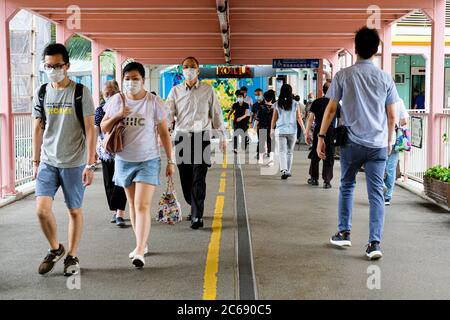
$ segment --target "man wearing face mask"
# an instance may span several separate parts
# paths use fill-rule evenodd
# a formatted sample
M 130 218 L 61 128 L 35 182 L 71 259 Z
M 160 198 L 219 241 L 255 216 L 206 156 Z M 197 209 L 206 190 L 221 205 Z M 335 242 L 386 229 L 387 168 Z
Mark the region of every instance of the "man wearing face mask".
M 63 245 L 58 242 L 55 217 L 52 212 L 52 208 L 54 197 L 58 189 L 62 187 L 70 221 L 68 234 L 69 238 L 67 256 L 64 261 L 64 275 L 69 276 L 79 272 L 79 261 L 77 257 L 77 252 L 83 225 L 82 205 L 85 188 L 92 184 L 95 167 L 95 151 L 94 104 L 88 88 L 75 83 L 68 78 L 67 73 L 70 66 L 68 53 L 63 44 L 51 44 L 44 49 L 44 67 L 50 82 L 38 88 L 34 96 L 32 115 L 34 119 L 33 124 L 33 152 L 34 174 L 36 181 L 36 209 L 41 227 L 50 246 L 48 253 L 40 265 L 38 272 L 42 274 L 50 273 L 56 262 L 63 258 L 66 252 Z
M 252 125 L 253 126 L 256 115 L 260 108 L 265 105 L 263 94 L 263 90 L 259 88 L 257 88 L 254 93 L 254 94 L 256 101 L 251 107 L 252 107 L 251 110 L 250 125 Z
M 236 103 L 233 104 L 232 109 L 234 113 L 234 121 L 233 125 L 234 133 L 233 139 L 234 151 L 236 154 L 238 150 L 238 142 L 240 136 L 244 147 L 245 151 L 248 146 L 249 142 L 249 138 L 247 133 L 248 127 L 249 121 L 248 123 L 249 115 L 249 106 L 244 100 L 243 93 L 239 90 L 235 92 L 237 99 Z
M 184 198 L 191 207 L 191 212 L 188 217 L 191 222 L 191 229 L 197 229 L 203 227 L 204 202 L 206 195 L 206 177 L 208 169 L 211 165 L 210 156 L 210 144 L 209 137 L 213 128 L 220 137 L 220 147 L 224 152 L 226 148 L 225 130 L 222 110 L 214 90 L 210 85 L 199 81 L 199 61 L 194 57 L 187 57 L 182 62 L 182 68 L 185 82 L 172 88 L 169 94 L 167 101 L 170 108 L 170 124 L 175 117 L 177 134 L 175 138 L 176 156 Z

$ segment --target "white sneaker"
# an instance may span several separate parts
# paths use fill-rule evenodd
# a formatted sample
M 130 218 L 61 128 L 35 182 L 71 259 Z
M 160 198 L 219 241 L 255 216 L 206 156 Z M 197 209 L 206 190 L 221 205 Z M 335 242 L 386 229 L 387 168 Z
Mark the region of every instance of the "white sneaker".
M 258 162 L 259 165 L 263 165 L 264 164 L 264 160 L 263 155 L 260 155 Z
M 132 261 L 132 264 L 137 268 L 141 268 L 145 266 L 145 262 L 144 257 L 139 255 L 135 255 Z
M 136 249 L 133 250 L 133 251 L 129 253 L 129 259 L 133 259 L 135 257 L 136 253 Z M 148 254 L 148 247 L 147 244 L 144 251 L 144 255 Z

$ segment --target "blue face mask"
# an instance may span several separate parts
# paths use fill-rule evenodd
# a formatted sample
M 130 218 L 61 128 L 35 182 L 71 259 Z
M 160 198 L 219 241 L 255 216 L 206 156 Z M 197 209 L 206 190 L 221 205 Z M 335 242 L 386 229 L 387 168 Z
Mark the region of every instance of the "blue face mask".
M 263 100 L 263 96 L 262 95 L 258 95 L 256 96 L 255 97 L 258 102 L 264 101 Z

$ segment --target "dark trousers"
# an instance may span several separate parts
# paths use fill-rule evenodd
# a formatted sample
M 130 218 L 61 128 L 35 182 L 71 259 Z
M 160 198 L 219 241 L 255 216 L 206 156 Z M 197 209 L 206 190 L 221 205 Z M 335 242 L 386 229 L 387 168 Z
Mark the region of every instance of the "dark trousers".
M 175 141 L 177 162 L 184 199 L 191 207 L 191 213 L 193 218 L 202 218 L 204 213 L 204 203 L 206 196 L 206 178 L 208 169 L 210 166 L 210 142 L 208 137 L 205 136 L 209 133 L 201 132 L 203 133 L 181 133 L 177 134 Z M 199 143 L 199 147 L 194 147 L 195 143 Z M 194 152 L 195 148 L 199 148 L 198 152 Z
M 332 146 L 331 139 L 331 131 L 327 133 L 327 138 L 325 139 L 326 149 L 326 160 L 323 160 L 322 171 L 322 177 L 325 182 L 330 182 L 333 178 L 334 161 L 335 153 L 335 148 L 333 144 Z M 318 155 L 316 149 L 317 151 L 318 139 L 317 132 L 315 132 L 312 149 L 310 153 L 309 157 L 311 161 L 310 166 L 309 173 L 312 179 L 319 180 L 319 164 L 321 160 Z
M 110 210 L 113 211 L 121 210 L 125 210 L 127 201 L 125 192 L 123 188 L 115 185 L 113 181 L 114 169 L 115 164 L 114 161 L 102 161 L 102 167 L 104 186 L 106 194 L 108 205 Z
M 246 150 L 247 150 L 249 143 L 250 140 L 248 135 L 247 133 L 248 127 L 244 126 L 239 126 L 235 125 L 234 128 L 233 141 L 233 145 L 234 149 L 238 150 L 238 145 L 239 137 L 241 137 L 241 144 L 243 149 Z
M 266 128 L 262 128 L 257 130 L 258 141 L 257 150 L 257 154 L 258 158 L 261 149 L 264 154 L 265 147 L 265 144 L 267 144 L 267 153 L 270 153 L 272 149 L 272 143 L 270 133 L 270 129 Z

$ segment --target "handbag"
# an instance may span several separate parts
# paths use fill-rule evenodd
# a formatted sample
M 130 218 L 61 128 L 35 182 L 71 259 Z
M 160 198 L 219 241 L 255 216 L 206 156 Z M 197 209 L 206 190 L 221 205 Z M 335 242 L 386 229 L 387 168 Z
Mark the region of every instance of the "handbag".
M 348 139 L 348 130 L 346 126 L 341 126 L 343 125 L 339 126 L 334 129 L 332 140 L 334 145 L 337 146 L 342 146 L 346 144 Z
M 162 195 L 159 202 L 159 207 L 158 211 L 156 215 L 156 220 L 166 224 L 173 225 L 177 223 L 182 221 L 182 217 L 181 206 L 178 200 L 177 200 L 174 188 L 174 184 L 173 179 L 169 177 L 167 181 L 167 186 L 166 191 Z
M 113 154 L 119 153 L 119 152 L 123 151 L 123 138 L 125 127 L 123 120 L 118 120 L 113 126 L 109 132 L 104 135 L 103 144 L 103 148 L 107 151 Z M 122 105 L 123 111 L 125 108 L 125 98 L 121 92 L 120 96 L 122 100 Z

